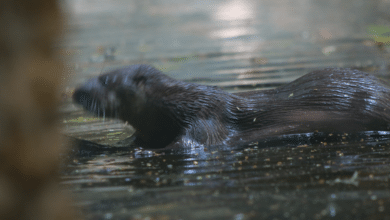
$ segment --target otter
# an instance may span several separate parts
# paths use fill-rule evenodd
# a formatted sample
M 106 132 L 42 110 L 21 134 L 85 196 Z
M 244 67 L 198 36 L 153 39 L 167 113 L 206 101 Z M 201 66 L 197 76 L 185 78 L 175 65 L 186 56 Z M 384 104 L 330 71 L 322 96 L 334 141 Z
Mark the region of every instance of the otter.
M 235 93 L 228 93 L 219 88 L 215 87 L 184 82 L 171 78 L 149 65 L 132 65 L 112 71 L 91 79 L 81 87 L 75 90 L 73 97 L 74 101 L 82 105 L 89 111 L 101 117 L 111 117 L 118 118 L 132 125 L 136 130 L 132 140 L 134 145 L 149 149 L 172 147 L 223 145 L 232 145 L 279 135 L 305 133 L 317 131 L 322 132 L 354 132 L 375 130 L 381 131 L 390 129 L 390 88 L 388 83 L 377 78 L 370 74 L 353 69 L 333 68 L 328 68 L 311 72 L 299 78 L 292 82 L 275 89 Z

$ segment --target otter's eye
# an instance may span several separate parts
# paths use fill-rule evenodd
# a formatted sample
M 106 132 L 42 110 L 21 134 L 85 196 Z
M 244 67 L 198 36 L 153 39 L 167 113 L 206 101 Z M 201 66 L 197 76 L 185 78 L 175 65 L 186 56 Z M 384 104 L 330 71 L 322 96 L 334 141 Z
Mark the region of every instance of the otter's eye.
M 105 76 L 101 76 L 99 77 L 99 81 L 103 86 L 107 86 L 109 83 L 109 76 L 107 75 L 103 75 Z
M 134 77 L 133 80 L 136 84 L 145 84 L 145 83 L 147 79 L 145 76 L 136 76 L 138 77 Z

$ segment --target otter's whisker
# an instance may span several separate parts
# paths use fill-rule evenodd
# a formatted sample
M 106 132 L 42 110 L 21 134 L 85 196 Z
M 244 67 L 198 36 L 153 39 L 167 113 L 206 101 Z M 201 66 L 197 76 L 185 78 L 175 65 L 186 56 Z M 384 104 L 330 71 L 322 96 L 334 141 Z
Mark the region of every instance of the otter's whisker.
M 98 109 L 98 103 L 96 99 L 94 109 L 95 113 Z
M 90 109 L 93 111 L 91 112 L 95 112 L 95 107 L 94 109 L 95 103 L 95 99 L 93 99 L 91 104 Z

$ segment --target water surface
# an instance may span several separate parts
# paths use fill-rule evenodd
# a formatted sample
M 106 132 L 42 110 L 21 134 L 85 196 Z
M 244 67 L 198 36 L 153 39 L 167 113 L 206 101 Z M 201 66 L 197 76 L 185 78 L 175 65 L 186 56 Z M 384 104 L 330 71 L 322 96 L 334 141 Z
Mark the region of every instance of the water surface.
M 73 55 L 72 72 L 62 108 L 64 119 L 64 134 L 104 144 L 111 144 L 130 135 L 134 130 L 117 120 L 94 118 L 72 103 L 69 97 L 74 87 L 91 77 L 113 68 L 139 63 L 151 64 L 173 77 L 190 82 L 219 86 L 230 92 L 275 88 L 296 79 L 312 70 L 330 66 L 359 68 L 386 78 L 388 73 L 389 48 L 377 46 L 368 31 L 373 25 L 384 25 L 388 20 L 385 1 L 318 1 L 314 0 L 250 1 L 127 1 L 121 0 L 108 1 L 68 0 L 69 34 L 63 43 L 64 54 Z M 204 147 L 172 152 L 155 152 L 101 148 L 81 156 L 73 155 L 70 161 L 64 165 L 62 181 L 76 197 L 75 207 L 80 208 L 86 219 L 305 219 L 378 219 L 389 218 L 390 197 L 388 181 L 390 175 L 389 156 L 389 133 L 384 131 L 355 134 L 330 134 L 314 133 L 264 140 L 230 148 L 222 146 Z

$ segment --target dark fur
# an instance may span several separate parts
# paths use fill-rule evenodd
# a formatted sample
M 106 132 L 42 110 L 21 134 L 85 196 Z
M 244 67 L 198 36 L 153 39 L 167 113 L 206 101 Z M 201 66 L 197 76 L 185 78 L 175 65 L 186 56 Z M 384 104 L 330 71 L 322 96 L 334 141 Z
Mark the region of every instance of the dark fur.
M 390 92 L 388 84 L 367 73 L 350 69 L 340 69 L 330 68 L 312 72 L 288 84 L 272 90 L 246 92 L 231 94 L 218 88 L 179 81 L 169 77 L 149 65 L 134 65 L 113 71 L 92 79 L 74 93 L 74 100 L 99 116 L 116 117 L 129 122 L 137 131 L 135 135 L 135 143 L 146 148 L 160 148 L 177 145 L 185 146 L 204 145 L 233 144 L 239 142 L 245 142 L 271 136 L 319 131 L 324 132 L 347 132 L 371 130 L 389 130 L 390 110 L 389 102 Z

